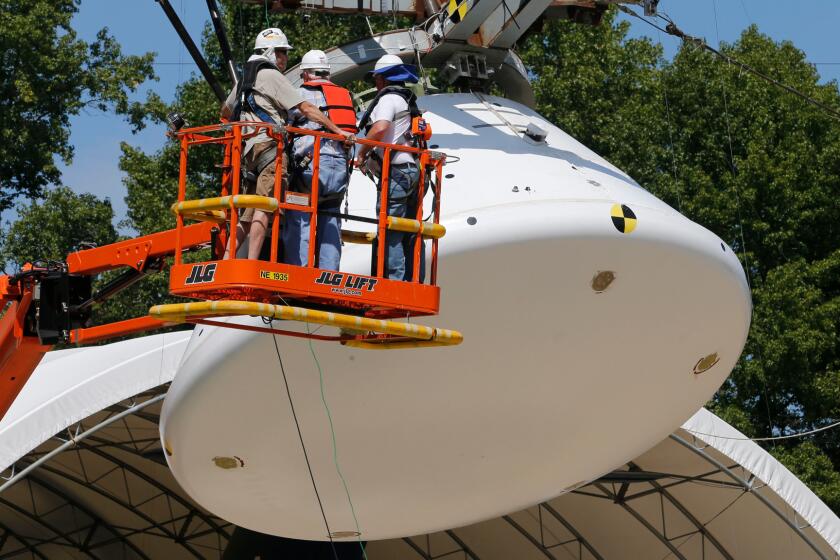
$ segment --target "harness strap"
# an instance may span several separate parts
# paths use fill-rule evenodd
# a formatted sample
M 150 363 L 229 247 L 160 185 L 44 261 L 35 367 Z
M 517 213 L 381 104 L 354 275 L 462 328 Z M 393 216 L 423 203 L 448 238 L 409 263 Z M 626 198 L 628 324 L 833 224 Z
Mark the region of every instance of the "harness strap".
M 254 166 L 254 172 L 257 177 L 267 166 L 275 161 L 277 156 L 277 146 L 275 145 L 265 150 L 255 159 Z
M 246 98 L 246 102 L 254 114 L 255 114 L 263 121 L 272 124 L 277 124 L 275 120 L 261 107 L 257 104 L 252 90 L 250 90 Z
M 280 72 L 278 68 L 266 60 L 261 59 L 251 61 L 246 63 L 244 68 L 242 80 L 237 84 L 236 99 L 232 117 L 236 121 L 240 120 L 243 105 L 247 105 L 262 121 L 277 124 L 256 102 L 253 96 L 254 88 L 257 76 L 260 70 L 267 69 Z

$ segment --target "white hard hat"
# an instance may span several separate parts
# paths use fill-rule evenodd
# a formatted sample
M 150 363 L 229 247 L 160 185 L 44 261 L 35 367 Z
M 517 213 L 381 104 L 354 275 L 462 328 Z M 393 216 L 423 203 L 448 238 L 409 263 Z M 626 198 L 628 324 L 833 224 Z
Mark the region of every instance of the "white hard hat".
M 375 64 L 373 72 L 376 73 L 379 71 L 392 66 L 397 65 L 403 64 L 402 60 L 399 56 L 391 54 L 386 54 L 379 58 Z
M 278 49 L 291 50 L 292 46 L 288 42 L 286 35 L 278 28 L 269 28 L 262 31 L 257 35 L 254 46 L 254 50 L 269 49 Z
M 300 70 L 323 70 L 330 71 L 330 65 L 326 54 L 321 50 L 311 50 L 304 54 L 299 65 Z

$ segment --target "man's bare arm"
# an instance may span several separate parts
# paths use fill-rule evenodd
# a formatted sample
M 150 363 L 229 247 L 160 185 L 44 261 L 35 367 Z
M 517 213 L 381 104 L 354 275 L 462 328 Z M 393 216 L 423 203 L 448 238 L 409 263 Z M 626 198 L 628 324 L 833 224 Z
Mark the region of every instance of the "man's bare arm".
M 313 104 L 307 101 L 304 101 L 295 107 L 303 114 L 303 115 L 307 120 L 318 123 L 332 133 L 340 135 L 346 139 L 352 137 L 352 134 L 338 127 Z

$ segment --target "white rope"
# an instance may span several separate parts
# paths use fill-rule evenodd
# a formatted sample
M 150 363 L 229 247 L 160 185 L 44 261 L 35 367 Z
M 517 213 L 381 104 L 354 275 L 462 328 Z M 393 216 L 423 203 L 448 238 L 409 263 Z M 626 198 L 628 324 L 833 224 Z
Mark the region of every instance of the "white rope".
M 718 435 L 691 430 L 686 428 L 681 428 L 685 431 L 693 435 L 713 437 L 720 439 L 742 441 L 775 441 L 803 437 L 831 429 L 840 426 L 840 421 L 839 421 L 832 424 L 815 429 L 803 432 L 781 436 L 753 438 L 743 437 L 735 437 Z

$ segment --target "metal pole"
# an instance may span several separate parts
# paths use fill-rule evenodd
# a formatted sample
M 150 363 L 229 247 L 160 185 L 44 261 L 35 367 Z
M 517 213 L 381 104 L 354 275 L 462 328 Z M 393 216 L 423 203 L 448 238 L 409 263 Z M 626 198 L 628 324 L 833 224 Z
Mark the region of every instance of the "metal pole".
M 155 0 L 160 4 L 169 20 L 173 26 L 201 72 L 220 102 L 224 102 L 226 98 L 224 91 L 201 53 L 195 44 L 175 11 L 170 4 L 168 0 Z
M 237 73 L 234 64 L 230 45 L 225 28 L 220 16 L 218 6 L 216 0 L 206 0 L 211 19 L 213 24 L 224 60 L 227 67 L 230 78 L 234 88 L 236 88 L 238 81 Z

